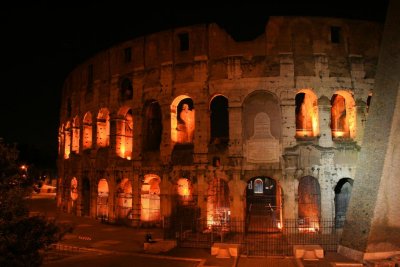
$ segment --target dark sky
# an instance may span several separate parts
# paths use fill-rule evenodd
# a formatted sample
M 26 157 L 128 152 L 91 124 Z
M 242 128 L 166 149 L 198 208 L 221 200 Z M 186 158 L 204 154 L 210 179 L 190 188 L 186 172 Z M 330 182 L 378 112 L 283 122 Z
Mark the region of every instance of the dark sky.
M 23 159 L 40 166 L 55 166 L 57 147 L 57 134 L 61 89 L 66 75 L 78 64 L 99 51 L 119 42 L 150 33 L 176 27 L 201 23 L 215 22 L 227 30 L 237 40 L 253 38 L 262 33 L 269 16 L 276 15 L 292 15 L 327 16 L 374 20 L 384 22 L 388 0 L 374 0 L 372 4 L 365 1 L 291 1 L 280 0 L 262 4 L 228 4 L 218 7 L 211 7 L 210 3 L 194 2 L 172 6 L 159 6 L 153 1 L 140 7 L 137 1 L 82 1 L 78 4 L 65 1 L 40 2 L 22 6 L 2 7 L 1 16 L 3 43 L 2 55 L 3 75 L 0 97 L 0 136 L 8 143 L 16 142 L 20 145 Z M 194 8 L 189 5 L 200 5 Z

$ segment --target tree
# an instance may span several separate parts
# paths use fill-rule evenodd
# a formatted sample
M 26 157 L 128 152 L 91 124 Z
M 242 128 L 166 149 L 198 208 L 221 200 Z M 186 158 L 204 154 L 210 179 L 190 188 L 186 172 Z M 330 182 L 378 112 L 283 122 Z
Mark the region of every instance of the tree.
M 26 201 L 29 195 L 32 191 L 33 179 L 31 179 L 27 170 L 18 168 L 17 162 L 18 152 L 15 147 L 4 144 L 0 138 L 0 266 L 40 266 L 42 262 L 43 256 L 42 252 L 52 244 L 60 240 L 67 230 L 64 226 L 57 224 L 55 220 L 49 220 L 42 216 L 29 216 L 29 212 Z

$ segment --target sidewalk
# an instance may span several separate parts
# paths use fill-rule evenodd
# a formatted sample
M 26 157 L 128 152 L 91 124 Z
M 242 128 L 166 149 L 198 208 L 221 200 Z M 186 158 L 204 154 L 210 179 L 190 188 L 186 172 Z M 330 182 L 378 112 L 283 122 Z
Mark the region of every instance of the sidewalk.
M 49 217 L 55 217 L 59 222 L 71 224 L 74 228 L 73 232 L 66 235 L 60 243 L 66 245 L 94 251 L 98 251 L 104 254 L 135 255 L 139 257 L 143 256 L 157 258 L 163 258 L 171 260 L 177 259 L 186 260 L 191 259 L 199 262 L 198 266 L 245 267 L 267 266 L 288 267 L 296 266 L 300 267 L 317 266 L 330 267 L 332 262 L 352 262 L 337 253 L 326 253 L 325 258 L 317 261 L 311 261 L 297 260 L 292 257 L 248 257 L 244 256 L 227 258 L 217 258 L 211 255 L 210 249 L 188 248 L 181 248 L 177 247 L 165 253 L 160 253 L 156 255 L 145 252 L 143 247 L 146 234 L 150 233 L 155 240 L 164 238 L 162 229 L 153 229 L 134 228 L 123 226 L 102 223 L 92 218 L 80 217 L 73 215 L 60 212 L 56 210 L 54 199 L 36 199 L 31 201 L 31 210 L 37 213 L 43 213 Z

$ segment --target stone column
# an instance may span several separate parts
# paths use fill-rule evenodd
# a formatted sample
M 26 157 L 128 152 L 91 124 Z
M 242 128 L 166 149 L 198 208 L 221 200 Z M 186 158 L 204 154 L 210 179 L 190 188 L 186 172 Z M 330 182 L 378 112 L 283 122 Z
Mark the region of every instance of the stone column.
M 320 167 L 318 166 L 314 169 L 313 176 L 317 176 L 320 187 L 321 197 L 321 218 L 325 220 L 332 220 L 334 217 L 334 193 L 333 189 L 334 185 L 332 185 L 332 179 L 333 167 L 335 166 L 334 159 L 335 156 L 334 151 L 330 150 L 331 151 L 321 151 Z
M 142 131 L 143 131 L 142 127 L 143 123 L 143 119 L 141 115 L 141 110 L 140 108 L 136 108 L 132 110 L 133 114 L 133 126 L 132 147 L 132 160 L 141 160 L 142 146 L 142 139 L 143 141 L 142 135 Z
M 229 149 L 229 155 L 232 156 L 242 156 L 242 146 L 243 148 L 242 139 L 242 128 L 243 130 L 242 121 L 242 111 L 241 104 L 239 103 L 230 103 L 229 110 L 229 138 L 230 142 Z
M 134 172 L 133 175 L 132 194 L 133 192 L 132 207 L 132 225 L 135 226 L 139 226 L 140 224 L 141 204 L 141 188 L 142 184 L 141 180 L 144 178 L 137 172 Z
M 90 211 L 90 215 L 92 218 L 96 218 L 97 214 L 97 203 L 98 191 L 97 193 L 98 185 L 98 180 L 95 174 L 95 177 L 91 179 L 91 184 L 90 182 L 91 187 L 90 190 L 91 194 L 90 203 L 91 201 L 90 207 L 91 207 Z M 92 182 L 93 180 L 93 184 Z
M 196 109 L 195 117 L 195 121 L 194 144 L 194 162 L 197 164 L 208 164 L 208 159 L 207 155 L 208 151 L 208 146 L 206 145 L 209 141 L 207 137 L 209 132 L 209 121 L 210 121 L 208 109 L 208 103 L 195 103 L 195 111 Z
M 200 218 L 205 219 L 203 218 L 207 218 L 207 195 L 208 183 L 205 181 L 207 180 L 205 175 L 204 171 L 198 171 L 197 174 L 197 188 L 198 204 L 197 204 L 201 211 Z
M 365 102 L 361 100 L 357 100 L 356 103 L 356 132 L 355 141 L 356 141 L 358 145 L 362 145 L 362 143 L 364 135 L 364 130 L 366 118 L 366 104 Z
M 400 253 L 400 171 L 399 167 L 400 157 L 400 36 L 400 1 L 390 1 L 383 34 L 374 88 L 374 94 L 365 128 L 363 146 L 358 160 L 356 174 L 341 241 L 338 250 L 342 254 L 356 260 L 381 259 Z
M 162 127 L 163 127 L 161 140 L 160 149 L 160 156 L 162 163 L 168 165 L 171 160 L 172 147 L 171 134 L 171 116 L 170 103 L 165 104 L 161 105 L 162 115 Z
M 110 146 L 112 153 L 114 153 L 118 156 L 122 157 L 125 155 L 122 155 L 120 150 L 121 146 L 121 145 L 125 143 L 125 120 L 122 118 L 120 118 L 117 116 L 110 118 Z
M 283 193 L 282 196 L 282 200 L 283 204 L 282 208 L 283 210 L 282 214 L 283 216 L 283 220 L 288 219 L 296 219 L 297 209 L 296 201 L 295 199 L 297 188 L 295 185 L 295 180 L 293 176 L 288 176 L 281 184 Z
M 167 172 L 163 172 L 160 187 L 160 193 L 161 191 L 160 200 L 160 214 L 162 218 L 169 217 L 170 217 L 172 212 L 171 205 L 172 207 L 171 198 L 171 194 L 173 194 L 170 189 L 171 185 L 169 181 L 169 175 Z
M 283 193 L 282 195 L 283 207 L 282 205 L 283 211 L 283 219 L 297 219 L 297 208 L 295 196 L 297 195 L 296 171 L 298 167 L 298 154 L 290 154 L 286 153 L 288 154 L 283 155 L 285 166 L 284 179 L 281 180 L 281 184 Z
M 116 200 L 116 188 L 115 183 L 116 177 L 110 176 L 108 180 L 109 193 L 108 198 L 108 206 L 107 204 L 108 212 L 108 220 L 111 222 L 115 222 L 116 220 L 116 204 L 115 206 Z
M 228 183 L 230 195 L 230 202 L 231 218 L 232 220 L 245 221 L 245 201 L 246 197 L 245 193 L 246 183 L 242 181 L 241 181 L 240 177 L 241 175 L 239 171 L 234 171 L 232 174 L 232 180 Z
M 295 113 L 295 100 L 293 99 L 285 99 L 287 100 L 282 100 L 281 106 L 282 114 L 282 146 L 285 147 L 291 147 L 296 145 L 296 137 L 295 139 L 296 131 L 296 127 L 295 120 L 296 122 Z
M 323 147 L 332 147 L 333 145 L 331 129 L 330 125 L 331 119 L 331 107 L 330 100 L 325 96 L 323 96 L 318 99 L 318 116 L 320 131 L 319 145 Z

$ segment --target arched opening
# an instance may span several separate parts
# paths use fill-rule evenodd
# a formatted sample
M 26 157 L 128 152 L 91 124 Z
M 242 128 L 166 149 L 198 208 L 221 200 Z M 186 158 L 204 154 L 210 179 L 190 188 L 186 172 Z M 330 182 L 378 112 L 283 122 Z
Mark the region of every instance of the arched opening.
M 158 102 L 154 100 L 148 102 L 145 108 L 144 115 L 144 124 L 143 131 L 144 129 L 143 140 L 143 151 L 159 151 L 161 142 L 162 134 L 162 119 L 161 108 Z
M 79 153 L 80 135 L 80 123 L 79 118 L 77 115 L 74 119 L 73 123 L 72 132 L 72 152 L 76 153 L 77 154 Z
M 70 157 L 71 149 L 71 125 L 69 121 L 66 124 L 64 131 L 64 158 L 67 159 Z
M 195 230 L 196 224 L 200 218 L 200 209 L 197 204 L 197 199 L 194 195 L 194 190 L 193 185 L 191 180 L 187 178 L 181 177 L 176 181 L 175 188 L 175 201 L 172 203 L 173 217 L 175 224 L 180 226 L 182 230 Z
M 107 180 L 103 178 L 99 180 L 98 186 L 97 203 L 97 213 L 96 217 L 102 220 L 103 221 L 107 221 L 108 219 L 108 204 L 109 188 Z
M 133 95 L 133 88 L 131 79 L 125 77 L 121 80 L 120 85 L 120 99 L 123 101 L 132 99 Z
M 229 121 L 228 104 L 228 100 L 225 96 L 221 95 L 217 95 L 211 100 L 210 107 L 210 129 L 211 127 L 210 143 L 221 144 L 227 144 L 229 140 Z
M 133 121 L 132 110 L 127 108 L 121 108 L 118 114 L 124 118 L 116 120 L 116 151 L 117 155 L 123 158 L 130 160 L 132 156 L 133 136 Z
M 90 112 L 87 112 L 84 117 L 83 122 L 83 143 L 82 141 L 83 148 L 84 150 L 93 148 L 92 147 L 92 116 Z
M 317 98 L 315 94 L 310 90 L 306 89 L 301 91 L 296 95 L 295 102 L 296 106 L 295 110 L 296 120 L 296 137 L 315 137 L 319 135 L 318 116 L 318 109 Z
M 353 180 L 349 178 L 343 178 L 338 181 L 338 182 L 334 189 L 335 193 L 335 224 L 336 228 L 342 228 L 344 224 L 347 210 L 351 195 Z
M 355 102 L 352 96 L 349 92 L 343 91 L 338 91 L 333 96 L 331 100 L 331 129 L 333 138 L 349 138 L 354 139 L 356 132 L 356 115 Z
M 75 177 L 71 179 L 71 183 L 70 194 L 72 200 L 75 201 L 77 200 L 78 196 L 78 182 L 76 178 Z
M 130 181 L 126 178 L 125 178 L 119 183 L 117 191 L 117 218 L 120 219 L 124 220 L 133 219 L 129 216 L 132 216 L 132 200 L 133 196 L 132 191 L 132 186 Z
M 177 182 L 177 186 L 178 202 L 179 204 L 185 206 L 185 205 L 189 205 L 193 199 L 193 194 L 192 190 L 193 190 L 191 181 L 188 179 L 184 178 L 180 178 Z
M 161 180 L 158 175 L 151 174 L 147 174 L 149 175 L 145 175 L 143 183 L 141 189 L 141 221 L 148 223 L 150 222 L 155 223 L 159 223 L 160 219 L 160 184 Z
M 75 177 L 71 179 L 70 184 L 70 200 L 71 198 L 70 207 L 70 212 L 74 214 L 77 214 L 77 205 L 76 200 L 77 200 L 79 195 L 78 192 L 78 182 L 76 178 Z
M 302 231 L 314 232 L 319 230 L 320 210 L 321 203 L 320 188 L 318 180 L 313 177 L 309 176 L 305 176 L 300 179 L 298 187 L 298 207 L 299 229 Z
M 230 219 L 230 210 L 229 189 L 228 184 L 222 179 L 216 177 L 208 184 L 207 205 L 207 226 L 217 225 L 218 226 L 228 226 Z
M 90 199 L 91 201 L 90 183 L 89 179 L 86 177 L 85 176 L 82 180 L 82 184 L 81 188 L 82 188 L 81 198 L 82 204 L 82 213 L 81 211 L 82 216 L 90 216 Z
M 104 108 L 102 108 L 99 112 L 97 118 L 97 141 L 96 143 L 98 147 L 105 147 L 109 146 L 110 126 L 110 118 L 108 109 Z
M 171 138 L 173 142 L 181 144 L 192 143 L 193 141 L 195 126 L 195 113 L 193 101 L 190 97 L 183 95 L 176 98 L 171 105 Z
M 261 176 L 259 177 L 254 177 L 248 181 L 246 192 L 246 232 L 253 233 L 274 232 L 279 231 L 282 227 L 281 221 L 282 217 L 281 196 L 281 190 L 274 179 L 267 177 Z

